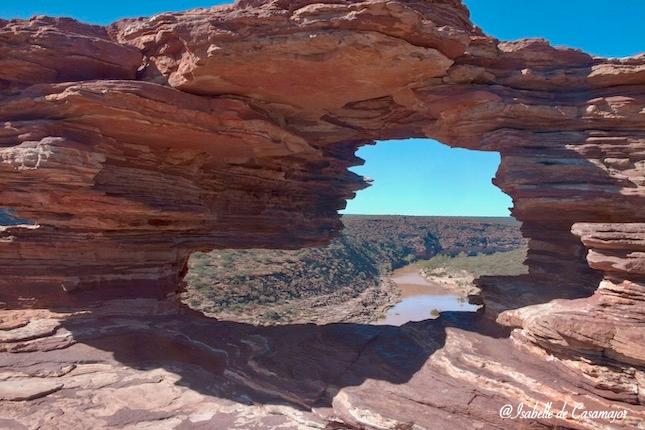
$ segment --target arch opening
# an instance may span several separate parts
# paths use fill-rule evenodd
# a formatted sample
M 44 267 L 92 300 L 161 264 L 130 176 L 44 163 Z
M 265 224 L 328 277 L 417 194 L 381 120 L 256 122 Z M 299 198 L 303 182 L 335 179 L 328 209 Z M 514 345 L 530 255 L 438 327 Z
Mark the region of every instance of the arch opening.
M 370 179 L 372 186 L 358 192 L 356 197 L 348 202 L 347 206 L 341 213 L 349 214 L 378 215 L 457 216 L 490 217 L 510 217 L 511 198 L 491 182 L 501 162 L 500 153 L 493 151 L 483 151 L 461 148 L 453 148 L 432 139 L 411 138 L 379 141 L 375 145 L 359 147 L 356 155 L 365 161 L 364 165 L 351 168 L 353 172 Z
M 483 307 L 476 278 L 486 275 L 519 275 L 525 273 L 526 241 L 521 237 L 520 223 L 509 216 L 510 198 L 491 182 L 500 162 L 499 153 L 449 147 L 431 139 L 384 140 L 358 149 L 356 156 L 366 159 L 364 165 L 349 169 L 358 175 L 374 177 L 372 186 L 359 192 L 341 213 L 344 230 L 326 246 L 289 251 L 260 249 L 240 250 L 225 249 L 194 253 L 189 260 L 183 299 L 191 307 L 219 319 L 266 324 L 354 322 L 394 325 L 437 318 L 440 313 L 452 311 L 475 312 Z

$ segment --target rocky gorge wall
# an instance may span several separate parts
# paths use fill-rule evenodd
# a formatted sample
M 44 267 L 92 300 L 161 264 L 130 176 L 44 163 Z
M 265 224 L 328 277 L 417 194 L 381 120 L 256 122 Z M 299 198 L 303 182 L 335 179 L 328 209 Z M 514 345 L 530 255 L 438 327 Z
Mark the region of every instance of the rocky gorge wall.
M 86 310 L 114 299 L 163 299 L 179 290 L 190 252 L 218 248 L 296 248 L 326 243 L 340 228 L 337 211 L 366 183 L 347 168 L 361 163 L 354 150 L 377 139 L 430 137 L 451 146 L 500 152 L 502 162 L 493 182 L 514 199 L 512 212 L 529 241 L 529 276 L 507 279 L 482 279 L 487 315 L 513 328 L 513 348 L 557 362 L 562 375 L 597 401 L 632 405 L 632 416 L 642 417 L 645 391 L 645 85 L 645 56 L 616 59 L 597 58 L 573 49 L 553 47 L 541 39 L 502 42 L 487 36 L 469 20 L 468 11 L 456 0 L 410 1 L 342 1 L 336 2 L 243 0 L 233 5 L 119 21 L 107 27 L 87 25 L 70 19 L 41 17 L 0 22 L 0 206 L 26 223 L 0 226 L 0 295 L 9 332 L 20 329 L 36 308 Z M 575 422 L 575 428 L 594 428 L 590 422 Z M 5 340 L 10 343 L 25 340 L 6 333 Z

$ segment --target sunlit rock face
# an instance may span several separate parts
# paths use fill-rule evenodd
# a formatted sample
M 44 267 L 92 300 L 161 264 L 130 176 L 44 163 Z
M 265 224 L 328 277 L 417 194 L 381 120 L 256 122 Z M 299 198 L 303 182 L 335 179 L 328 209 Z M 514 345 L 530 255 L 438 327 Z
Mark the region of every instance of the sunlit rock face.
M 500 375 L 515 370 L 516 380 L 496 385 L 494 376 L 478 378 L 477 362 L 484 363 L 491 348 L 476 348 L 475 359 L 463 361 L 459 350 L 486 339 L 454 329 L 427 365 L 446 377 L 462 379 L 457 385 L 443 380 L 441 387 L 495 399 L 483 407 L 471 406 L 470 395 L 454 396 L 455 404 L 419 404 L 437 414 L 448 412 L 493 425 L 500 417 L 484 412 L 514 396 L 537 401 L 563 401 L 562 392 L 531 383 L 547 357 L 581 393 L 603 406 L 615 401 L 630 406 L 631 417 L 643 417 L 645 318 L 645 247 L 645 56 L 617 59 L 595 58 L 576 50 L 552 47 L 543 40 L 500 42 L 485 35 L 469 21 L 467 10 L 456 0 L 368 2 L 242 1 L 235 5 L 121 21 L 105 28 L 65 19 L 39 17 L 28 21 L 0 21 L 0 207 L 26 223 L 0 224 L 0 299 L 8 309 L 3 328 L 23 331 L 2 337 L 8 352 L 27 339 L 45 339 L 34 351 L 66 345 L 45 340 L 61 329 L 19 329 L 26 319 L 65 320 L 65 314 L 45 317 L 32 309 L 59 306 L 80 310 L 100 306 L 120 307 L 107 299 L 160 298 L 179 290 L 189 253 L 196 250 L 255 247 L 293 248 L 323 244 L 340 229 L 337 212 L 365 183 L 346 168 L 362 162 L 354 156 L 355 149 L 376 139 L 430 137 L 452 146 L 500 152 L 503 159 L 494 182 L 514 199 L 513 213 L 529 241 L 529 275 L 519 278 L 482 280 L 487 315 L 514 329 L 512 344 L 535 359 L 534 371 L 522 373 L 524 363 L 498 357 Z M 388 403 L 356 406 L 360 393 L 342 390 L 329 404 L 346 423 L 376 426 L 415 421 L 414 408 L 389 410 Z M 66 343 L 101 336 L 100 329 L 80 337 L 67 328 Z M 11 370 L 30 375 L 10 353 Z M 161 309 L 153 306 L 139 315 L 147 322 Z M 558 424 L 594 428 L 594 422 L 581 420 Z M 175 329 L 190 334 L 190 324 L 177 322 Z M 96 341 L 95 347 L 115 348 L 110 342 Z M 380 412 L 361 415 L 356 408 Z

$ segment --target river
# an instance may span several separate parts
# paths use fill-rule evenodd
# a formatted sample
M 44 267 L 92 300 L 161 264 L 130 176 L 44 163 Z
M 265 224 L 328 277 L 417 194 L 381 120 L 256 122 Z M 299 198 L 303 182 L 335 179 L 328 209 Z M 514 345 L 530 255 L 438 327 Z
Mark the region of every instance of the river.
M 378 320 L 375 324 L 399 326 L 412 321 L 419 321 L 437 318 L 440 312 L 447 311 L 475 312 L 480 306 L 468 303 L 467 299 L 456 294 L 440 285 L 427 280 L 419 272 L 419 268 L 415 263 L 396 270 L 390 275 L 390 279 L 396 283 L 401 291 L 401 301 L 387 311 L 385 318 Z

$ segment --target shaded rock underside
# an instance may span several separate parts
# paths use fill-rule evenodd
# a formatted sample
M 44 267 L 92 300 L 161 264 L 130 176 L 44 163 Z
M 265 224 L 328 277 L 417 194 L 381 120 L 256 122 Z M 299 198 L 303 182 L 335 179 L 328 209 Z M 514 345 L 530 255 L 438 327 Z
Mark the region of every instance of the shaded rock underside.
M 608 60 L 534 39 L 503 43 L 487 36 L 470 22 L 467 11 L 457 0 L 333 2 L 247 0 L 228 6 L 121 21 L 104 28 L 61 18 L 0 21 L 0 221 L 0 297 L 6 309 L 2 311 L 0 391 L 3 425 L 80 426 L 142 426 L 146 421 L 193 428 L 210 420 L 233 420 L 219 426 L 259 427 L 349 425 L 373 428 L 432 428 L 432 423 L 448 423 L 455 428 L 507 428 L 496 412 L 501 405 L 519 399 L 541 402 L 582 401 L 588 407 L 628 408 L 630 418 L 613 426 L 635 427 L 645 415 L 645 56 Z M 374 139 L 430 137 L 452 146 L 500 152 L 502 161 L 494 182 L 514 199 L 513 213 L 529 242 L 528 276 L 481 279 L 486 312 L 477 324 L 457 324 L 449 318 L 398 329 L 355 326 L 256 328 L 206 320 L 174 305 L 190 252 L 218 248 L 295 248 L 324 244 L 341 228 L 337 212 L 365 183 L 346 168 L 360 163 L 354 150 Z M 514 421 L 530 428 L 556 424 L 574 428 L 604 428 L 608 422 L 581 419 Z M 510 339 L 500 327 L 487 329 L 493 318 L 513 329 Z M 164 405 L 143 400 L 164 390 Z M 101 397 L 122 399 L 108 407 Z

